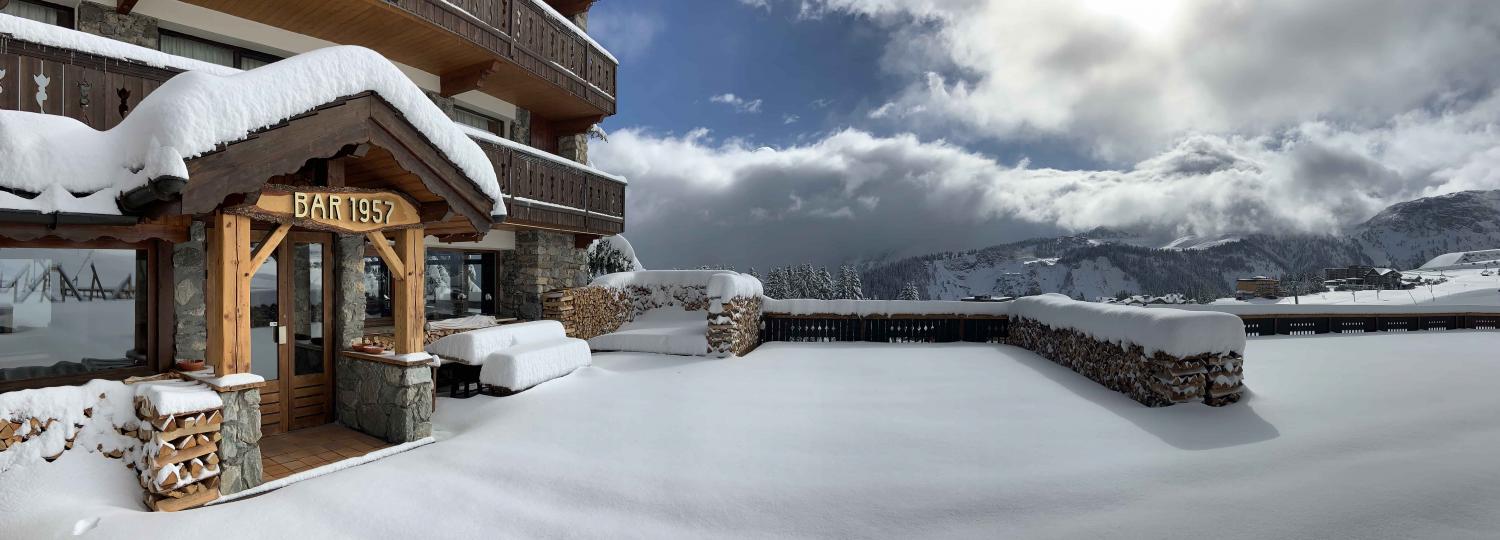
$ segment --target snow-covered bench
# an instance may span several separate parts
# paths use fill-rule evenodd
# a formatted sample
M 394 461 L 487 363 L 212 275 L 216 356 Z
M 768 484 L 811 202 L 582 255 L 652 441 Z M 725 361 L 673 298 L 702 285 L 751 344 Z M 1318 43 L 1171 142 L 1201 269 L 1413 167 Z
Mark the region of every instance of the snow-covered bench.
M 762 289 L 760 281 L 751 276 L 723 270 L 672 270 L 623 272 L 602 276 L 586 287 L 550 293 L 549 301 L 558 305 L 548 314 L 566 323 L 570 335 L 588 340 L 593 350 L 643 352 L 667 354 L 731 356 L 744 353 L 758 344 L 758 328 Z
M 544 320 L 477 329 L 446 336 L 428 345 L 425 350 L 438 357 L 445 363 L 461 364 L 469 367 L 465 374 L 455 374 L 463 383 L 473 382 L 498 387 L 510 392 L 521 391 L 551 379 L 567 375 L 579 367 L 590 365 L 591 356 L 586 342 L 566 336 L 563 325 L 557 321 Z

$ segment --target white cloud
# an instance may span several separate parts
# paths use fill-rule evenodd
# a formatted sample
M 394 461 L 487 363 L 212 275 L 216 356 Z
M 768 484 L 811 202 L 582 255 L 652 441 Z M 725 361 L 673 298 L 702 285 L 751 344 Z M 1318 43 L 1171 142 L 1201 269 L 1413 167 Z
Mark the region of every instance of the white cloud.
M 1469 189 L 1500 189 L 1500 99 L 1488 99 L 1461 110 L 1437 114 L 1415 109 L 1373 129 L 1348 130 L 1334 122 L 1306 121 L 1273 136 L 1187 135 L 1152 156 L 1119 170 L 1064 170 L 1003 163 L 943 140 L 922 140 L 911 134 L 883 137 L 850 128 L 804 144 L 780 149 L 758 148 L 742 140 L 716 141 L 703 129 L 680 136 L 662 136 L 635 129 L 620 130 L 590 151 L 598 165 L 631 178 L 627 227 L 638 246 L 654 260 L 685 266 L 715 262 L 764 265 L 809 260 L 831 263 L 906 248 L 918 253 L 969 247 L 1066 229 L 1085 230 L 1101 226 L 1151 229 L 1163 233 L 1332 232 L 1365 219 L 1388 204 L 1416 197 Z
M 759 113 L 762 105 L 762 99 L 747 100 L 732 93 L 725 93 L 709 97 L 711 102 L 729 105 L 738 112 L 743 113 Z
M 771 8 L 768 0 L 738 0 L 741 4 L 758 9 L 763 9 L 769 12 Z
M 911 81 L 889 107 L 871 112 L 877 118 L 899 112 L 915 128 L 949 137 L 1048 137 L 1081 142 L 1096 155 L 1128 164 L 1192 132 L 1257 137 L 1311 121 L 1324 121 L 1354 129 L 1372 129 L 1411 109 L 1441 110 L 1490 95 L 1500 82 L 1500 2 L 1481 0 L 1418 2 L 1398 0 L 990 0 L 802 0 L 804 16 L 844 13 L 867 17 L 891 32 L 882 67 Z
M 783 124 L 792 124 L 797 122 L 800 120 L 800 116 L 795 114 L 783 114 Z

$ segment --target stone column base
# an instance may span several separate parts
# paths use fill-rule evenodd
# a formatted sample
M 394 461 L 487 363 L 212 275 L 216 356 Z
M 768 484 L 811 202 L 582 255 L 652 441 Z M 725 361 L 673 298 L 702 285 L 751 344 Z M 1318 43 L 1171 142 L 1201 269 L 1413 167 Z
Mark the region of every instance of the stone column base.
M 222 468 L 220 486 L 220 493 L 227 495 L 258 486 L 263 482 L 262 455 L 259 443 L 262 437 L 261 422 L 260 393 L 258 387 L 236 391 L 222 392 L 224 421 L 220 428 L 222 439 L 219 450 Z
M 340 356 L 337 361 L 337 419 L 341 424 L 370 435 L 397 444 L 419 440 L 430 436 L 433 407 L 434 385 L 431 366 L 423 364 L 403 366 Z

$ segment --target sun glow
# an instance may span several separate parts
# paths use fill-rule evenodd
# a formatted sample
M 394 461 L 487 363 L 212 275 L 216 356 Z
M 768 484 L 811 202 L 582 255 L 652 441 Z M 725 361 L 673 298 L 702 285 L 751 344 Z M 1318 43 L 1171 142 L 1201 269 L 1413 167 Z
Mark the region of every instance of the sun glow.
M 1144 33 L 1155 33 L 1165 31 L 1175 23 L 1183 5 L 1183 0 L 1081 0 L 1082 5 L 1102 18 L 1118 20 Z

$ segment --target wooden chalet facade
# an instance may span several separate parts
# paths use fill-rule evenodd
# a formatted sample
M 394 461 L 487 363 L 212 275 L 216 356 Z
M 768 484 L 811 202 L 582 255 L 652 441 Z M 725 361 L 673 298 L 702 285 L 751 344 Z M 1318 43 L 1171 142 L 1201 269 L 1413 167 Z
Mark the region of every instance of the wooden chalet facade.
M 99 131 L 111 130 L 191 63 L 141 61 L 153 49 L 229 67 L 253 68 L 330 44 L 362 45 L 391 60 L 480 148 L 503 195 L 496 200 L 404 112 L 373 91 L 339 97 L 185 159 L 186 177 L 162 176 L 115 194 L 110 211 L 38 210 L 50 196 L 93 205 L 112 194 L 23 189 L 0 180 L 0 392 L 171 372 L 180 360 L 203 360 L 214 372 L 198 377 L 225 394 L 258 393 L 260 433 L 270 434 L 338 422 L 397 444 L 426 436 L 425 415 L 409 400 L 413 388 L 431 393 L 432 381 L 423 353 L 427 319 L 483 315 L 539 319 L 545 289 L 582 285 L 589 242 L 623 232 L 625 181 L 587 166 L 587 132 L 615 111 L 617 61 L 584 34 L 590 0 L 332 0 L 326 1 L 224 0 L 84 2 L 0 1 L 0 114 L 9 111 L 65 116 Z M 73 48 L 12 32 L 22 18 L 120 42 L 137 56 L 117 55 L 107 46 Z M 382 355 L 349 352 L 369 332 L 390 332 L 393 349 Z M 392 403 L 388 389 L 366 390 L 374 379 L 403 381 L 404 401 Z M 261 482 L 253 465 L 224 492 L 246 489 Z M 370 420 L 371 406 L 408 412 Z

